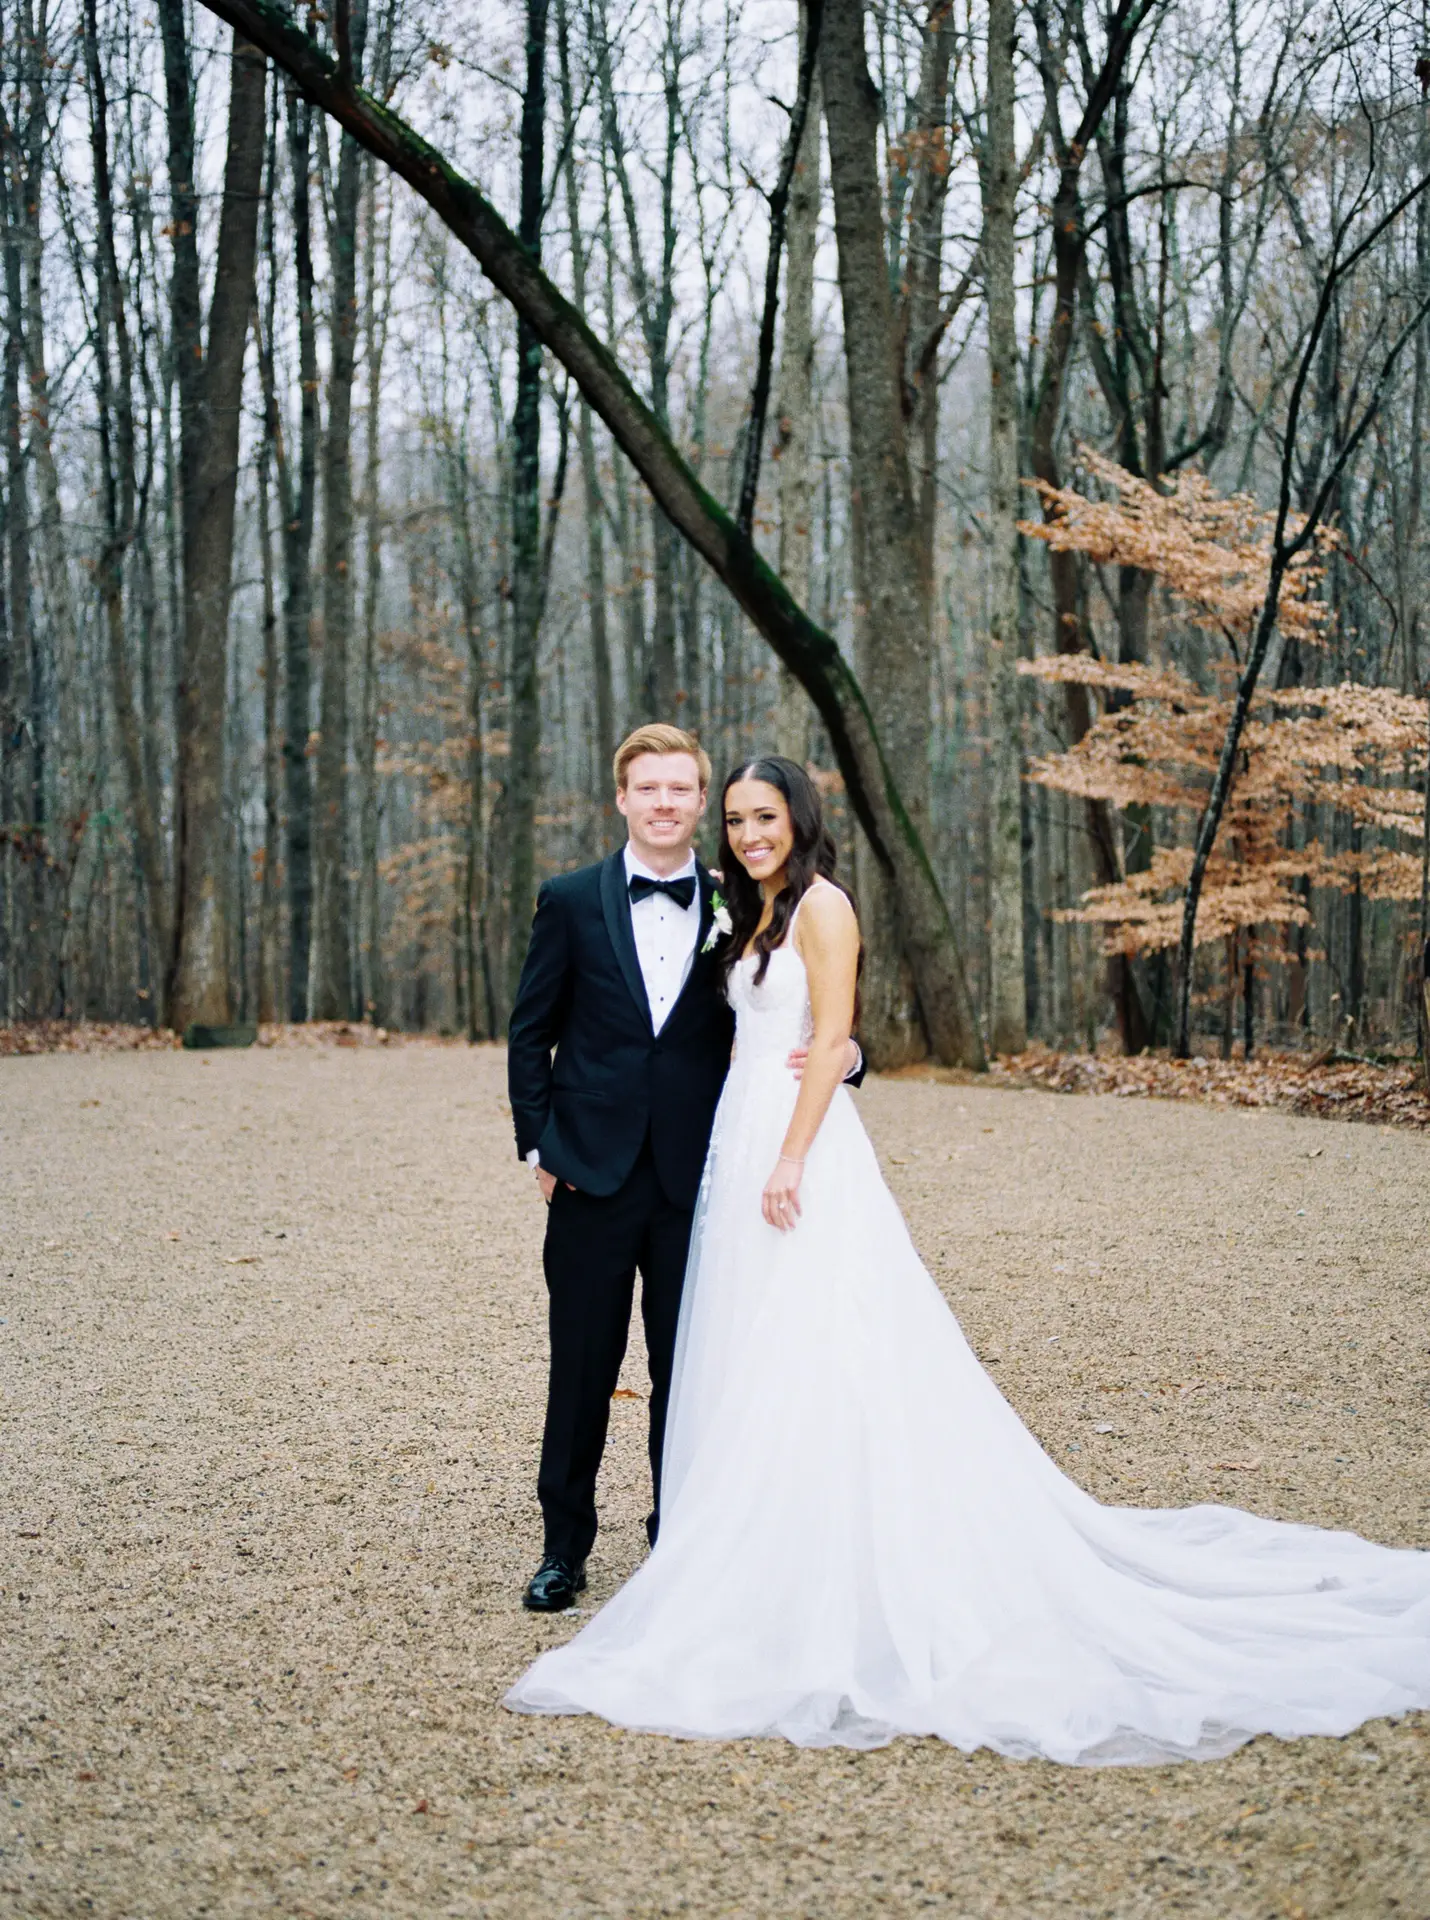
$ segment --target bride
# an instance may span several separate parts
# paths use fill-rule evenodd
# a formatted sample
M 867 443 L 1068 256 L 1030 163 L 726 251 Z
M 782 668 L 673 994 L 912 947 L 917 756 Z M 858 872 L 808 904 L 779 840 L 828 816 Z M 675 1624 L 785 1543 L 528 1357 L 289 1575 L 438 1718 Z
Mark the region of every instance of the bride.
M 737 1044 L 710 1142 L 682 1303 L 664 1459 L 661 1533 L 648 1561 L 572 1641 L 541 1656 L 505 1698 L 519 1712 L 594 1713 L 628 1728 L 716 1739 L 779 1734 L 800 1745 L 876 1746 L 900 1734 L 934 1734 L 958 1746 L 1088 1765 L 1219 1757 L 1255 1735 L 1344 1734 L 1368 1718 L 1430 1706 L 1430 1555 L 1210 1505 L 1170 1511 L 1101 1506 L 1060 1472 L 983 1371 L 914 1249 L 841 1076 L 856 1005 L 859 935 L 812 782 L 792 761 L 766 756 L 739 768 L 724 787 L 721 857 L 733 926 L 725 962 Z M 804 1041 L 810 1058 L 798 1085 L 784 1061 Z

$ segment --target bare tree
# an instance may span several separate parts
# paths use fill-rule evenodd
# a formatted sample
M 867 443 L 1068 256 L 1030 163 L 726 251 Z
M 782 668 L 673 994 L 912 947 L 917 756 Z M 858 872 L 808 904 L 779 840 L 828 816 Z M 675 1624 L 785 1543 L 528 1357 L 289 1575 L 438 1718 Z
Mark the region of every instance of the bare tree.
M 1022 757 L 1016 662 L 1019 645 L 1018 515 L 1018 359 L 1015 294 L 1017 167 L 1015 128 L 1015 0 L 990 0 L 987 26 L 986 135 L 981 167 L 983 203 L 982 257 L 986 287 L 989 384 L 989 579 L 993 781 L 990 888 L 991 994 L 988 1023 L 994 1052 L 1021 1052 L 1027 1038 L 1023 940 L 1024 923 L 1021 790 Z
M 512 613 L 510 679 L 510 741 L 505 800 L 509 856 L 507 996 L 514 997 L 525 950 L 524 933 L 535 903 L 535 820 L 540 784 L 540 729 L 539 644 L 542 589 L 541 570 L 540 413 L 543 345 L 528 316 L 518 313 L 516 395 L 512 419 Z M 526 0 L 525 78 L 520 129 L 520 207 L 517 242 L 535 262 L 539 259 L 543 216 L 548 0 Z
M 800 605 L 810 604 L 814 479 L 815 389 L 815 269 L 821 196 L 821 101 L 817 63 L 810 72 L 808 109 L 796 151 L 790 190 L 786 233 L 787 257 L 776 452 L 779 464 L 779 572 Z M 779 750 L 802 764 L 810 752 L 810 708 L 803 691 L 782 666 L 775 736 Z M 802 68 L 809 47 L 811 9 L 807 0 L 800 0 L 800 52 Z
M 593 685 L 596 759 L 602 770 L 612 764 L 616 745 L 615 697 L 608 628 L 605 556 L 605 505 L 600 484 L 593 415 L 585 396 L 579 399 L 577 425 L 583 486 L 586 539 L 586 599 Z M 557 0 L 557 29 L 562 121 L 562 170 L 569 232 L 573 293 L 577 310 L 586 311 L 588 301 L 586 244 L 582 224 L 576 153 L 576 115 L 571 60 L 568 0 Z M 602 822 L 609 823 L 610 800 L 602 808 Z M 602 827 L 600 845 L 605 850 L 609 824 Z
M 349 1019 L 355 1012 L 348 768 L 350 713 L 348 694 L 354 607 L 354 519 L 351 418 L 358 337 L 357 288 L 361 158 L 358 144 L 345 133 L 340 139 L 330 230 L 332 289 L 327 417 L 322 460 L 323 540 L 322 640 L 318 747 L 315 766 L 314 895 L 311 1012 L 317 1019 Z M 362 72 L 368 21 L 367 0 L 358 0 L 352 10 L 338 6 L 339 55 L 357 80 Z
M 1323 268 L 1315 310 L 1291 390 L 1281 441 L 1280 482 L 1265 591 L 1255 631 L 1238 675 L 1236 695 L 1211 788 L 1199 824 L 1184 901 L 1179 949 L 1177 1055 L 1184 1058 L 1190 1054 L 1190 1014 L 1196 918 L 1207 866 L 1221 824 L 1251 706 L 1276 626 L 1282 589 L 1291 564 L 1311 545 L 1348 465 L 1384 403 L 1398 360 L 1430 316 L 1430 297 L 1417 286 L 1409 304 L 1409 315 L 1395 331 L 1367 377 L 1363 394 L 1358 380 L 1348 410 L 1334 419 L 1333 438 L 1318 461 L 1317 487 L 1304 512 L 1293 517 L 1292 502 L 1304 402 L 1343 288 L 1385 232 L 1430 191 L 1430 175 L 1402 194 L 1354 240 L 1354 231 L 1368 194 L 1363 188 L 1335 224 Z
M 173 344 L 180 393 L 184 616 L 179 698 L 176 881 L 170 1009 L 175 1025 L 225 1025 L 232 1016 L 232 990 L 227 968 L 224 814 L 228 633 L 243 368 L 254 286 L 265 123 L 265 63 L 255 48 L 236 36 L 233 44 L 223 199 L 205 350 L 201 341 L 191 72 L 181 0 L 160 0 L 169 113 L 171 189 L 174 203 Z
M 863 0 L 830 0 L 825 9 L 821 63 L 841 292 L 848 404 L 855 575 L 859 610 L 855 649 L 861 680 L 901 776 L 901 787 L 911 823 L 922 838 L 931 814 L 927 748 L 930 658 L 929 573 L 921 541 L 903 397 L 903 370 L 888 268 L 887 239 L 878 170 L 880 102 L 866 64 Z M 897 897 L 874 861 L 860 875 L 867 960 L 860 1031 L 875 1065 L 896 1066 L 926 1051 L 924 1024 L 906 973 Z
M 105 618 L 111 691 L 134 831 L 152 951 L 162 956 L 169 948 L 169 934 L 163 855 L 144 763 L 141 716 L 134 689 L 125 595 L 125 567 L 136 533 L 136 445 L 133 400 L 133 357 L 115 241 L 107 86 L 101 60 L 96 0 L 85 0 L 83 29 L 96 219 L 96 277 L 94 355 L 105 534 L 98 567 L 98 585 Z M 162 968 L 155 974 L 154 1019 L 165 1025 Z

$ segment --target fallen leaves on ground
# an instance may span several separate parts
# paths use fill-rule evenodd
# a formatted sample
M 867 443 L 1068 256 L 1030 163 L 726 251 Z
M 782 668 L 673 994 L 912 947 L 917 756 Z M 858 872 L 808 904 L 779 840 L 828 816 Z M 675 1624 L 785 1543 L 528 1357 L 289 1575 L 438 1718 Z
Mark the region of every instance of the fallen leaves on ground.
M 1216 1105 L 1275 1108 L 1308 1115 L 1430 1130 L 1430 1098 L 1416 1060 L 1383 1064 L 1336 1052 L 1263 1051 L 1250 1060 L 1176 1059 L 1163 1052 L 1129 1056 L 1062 1052 L 1033 1046 L 1017 1055 L 1001 1056 L 985 1075 L 921 1065 L 901 1069 L 892 1078 L 929 1078 L 1007 1088 L 1035 1087 L 1061 1092 L 1194 1100 Z M 118 1052 L 177 1049 L 181 1039 L 173 1032 L 131 1025 L 50 1020 L 0 1027 L 0 1056 L 60 1052 Z M 401 1033 L 361 1022 L 259 1025 L 256 1045 L 263 1048 L 296 1048 L 466 1045 L 451 1035 Z M 908 1162 L 890 1155 L 893 1165 Z
M 1194 1100 L 1210 1104 L 1283 1109 L 1310 1116 L 1430 1129 L 1430 1101 L 1416 1060 L 1381 1064 L 1344 1055 L 1267 1050 L 1247 1061 L 1200 1058 L 1177 1060 L 1162 1052 L 1129 1057 L 1070 1053 L 1036 1048 L 1001 1058 L 986 1077 L 986 1084 L 1042 1087 L 1053 1091 Z
M 168 1030 L 156 1030 L 147 1026 L 55 1020 L 36 1020 L 0 1027 L 0 1056 L 40 1054 L 58 1052 L 125 1052 L 143 1050 L 168 1050 L 180 1046 L 180 1036 Z
M 181 1047 L 181 1035 L 171 1030 L 131 1024 L 39 1019 L 0 1028 L 0 1056 L 72 1052 L 124 1052 L 144 1050 L 171 1050 Z M 260 1023 L 255 1044 L 261 1048 L 371 1047 L 395 1045 L 436 1045 L 467 1044 L 452 1035 L 399 1033 L 363 1022 L 328 1021 L 299 1024 Z

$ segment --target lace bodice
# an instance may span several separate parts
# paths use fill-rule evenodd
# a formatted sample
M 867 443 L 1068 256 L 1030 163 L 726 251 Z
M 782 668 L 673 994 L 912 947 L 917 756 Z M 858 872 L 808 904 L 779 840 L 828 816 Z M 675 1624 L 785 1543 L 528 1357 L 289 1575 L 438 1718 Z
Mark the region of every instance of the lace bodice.
M 807 975 L 801 958 L 788 939 L 770 955 L 764 980 L 756 987 L 757 956 L 750 955 L 735 964 L 729 979 L 728 996 L 736 1015 L 736 1060 L 745 1063 L 772 1058 L 781 1063 L 792 1048 L 807 1045 L 813 1032 Z

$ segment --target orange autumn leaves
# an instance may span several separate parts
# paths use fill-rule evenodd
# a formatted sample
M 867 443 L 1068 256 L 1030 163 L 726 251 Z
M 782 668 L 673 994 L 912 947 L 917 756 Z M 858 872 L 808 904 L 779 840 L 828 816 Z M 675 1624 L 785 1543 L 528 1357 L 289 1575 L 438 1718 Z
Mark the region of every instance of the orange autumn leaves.
M 1306 886 L 1360 891 L 1372 899 L 1414 899 L 1420 894 L 1427 714 L 1425 702 L 1385 688 L 1347 684 L 1266 691 L 1255 702 L 1197 916 L 1198 945 L 1254 927 L 1306 923 Z M 1216 768 L 1232 707 L 1231 673 L 1222 689 L 1206 692 L 1174 665 L 1110 664 L 1086 653 L 1021 661 L 1019 671 L 1050 683 L 1078 682 L 1105 698 L 1105 709 L 1073 748 L 1034 760 L 1027 778 L 1072 795 L 1151 810 L 1157 846 L 1146 869 L 1090 891 L 1060 917 L 1105 925 L 1109 950 L 1133 953 L 1177 944 L 1193 837 Z M 1069 489 L 1038 488 L 1052 512 L 1047 523 L 1022 522 L 1025 534 L 1104 564 L 1142 568 L 1158 577 L 1186 622 L 1222 636 L 1238 660 L 1259 614 L 1269 563 L 1271 519 L 1246 497 L 1222 498 L 1198 475 L 1182 475 L 1165 495 L 1097 455 L 1084 452 L 1084 464 L 1112 497 L 1093 501 Z M 1278 620 L 1283 634 L 1310 646 L 1324 641 L 1328 612 L 1316 596 L 1328 534 L 1292 567 L 1282 591 Z M 1306 826 L 1339 812 L 1366 831 L 1358 850 L 1332 850 Z

